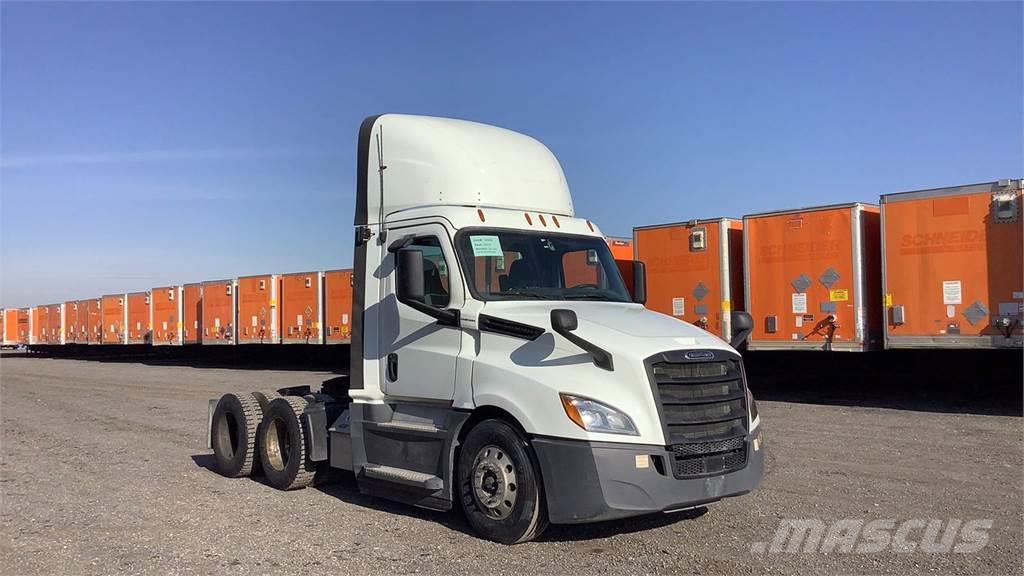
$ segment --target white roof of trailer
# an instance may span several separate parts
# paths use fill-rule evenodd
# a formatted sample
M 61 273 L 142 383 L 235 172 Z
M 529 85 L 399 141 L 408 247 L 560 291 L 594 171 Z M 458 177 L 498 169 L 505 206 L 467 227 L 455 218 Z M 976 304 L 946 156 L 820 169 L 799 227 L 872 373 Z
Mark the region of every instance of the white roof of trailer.
M 574 212 L 569 188 L 559 162 L 547 147 L 532 137 L 502 128 L 463 120 L 411 115 L 387 114 L 376 118 L 362 146 L 366 146 L 365 222 L 378 222 L 380 213 L 388 214 L 421 205 L 488 206 L 572 216 Z M 383 180 L 383 210 L 381 210 L 381 184 Z

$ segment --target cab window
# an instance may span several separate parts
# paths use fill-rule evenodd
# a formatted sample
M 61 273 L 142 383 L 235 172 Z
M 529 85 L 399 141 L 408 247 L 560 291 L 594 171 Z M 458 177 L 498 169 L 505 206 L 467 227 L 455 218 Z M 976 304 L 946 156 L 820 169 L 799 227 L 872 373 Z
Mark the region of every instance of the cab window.
M 423 267 L 424 303 L 436 308 L 446 308 L 450 303 L 448 266 L 438 238 L 432 237 L 418 237 L 409 244 L 408 248 L 421 251 L 424 259 Z

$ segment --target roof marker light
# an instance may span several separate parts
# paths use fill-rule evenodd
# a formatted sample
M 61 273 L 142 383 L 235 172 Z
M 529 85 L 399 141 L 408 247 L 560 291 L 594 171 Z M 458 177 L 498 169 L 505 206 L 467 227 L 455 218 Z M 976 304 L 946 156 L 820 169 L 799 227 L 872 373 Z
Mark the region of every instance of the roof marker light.
M 533 223 L 531 217 L 528 213 L 524 213 L 525 218 L 528 223 L 528 224 L 532 226 Z
M 478 209 L 477 212 L 479 218 L 481 222 L 485 222 L 485 217 L 483 212 L 482 209 Z
M 542 225 L 546 227 L 547 226 L 546 221 L 543 215 L 544 214 L 538 214 L 538 217 Z
M 556 216 L 552 215 L 551 218 L 556 227 L 560 228 L 560 225 L 558 221 Z
M 586 220 L 586 223 L 591 232 L 594 232 L 594 228 L 591 222 L 592 221 Z

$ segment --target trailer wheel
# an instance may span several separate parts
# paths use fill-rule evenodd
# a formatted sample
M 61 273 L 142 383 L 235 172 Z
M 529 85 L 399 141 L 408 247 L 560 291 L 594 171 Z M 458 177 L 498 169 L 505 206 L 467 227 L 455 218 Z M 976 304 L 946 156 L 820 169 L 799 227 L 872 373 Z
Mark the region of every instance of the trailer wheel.
M 461 449 L 457 469 L 461 504 L 468 521 L 482 537 L 505 544 L 514 544 L 529 541 L 537 537 L 546 529 L 548 521 L 536 461 L 528 441 L 513 427 L 501 420 L 491 419 L 482 422 L 470 430 Z
M 300 397 L 286 396 L 271 400 L 263 417 L 259 433 L 259 448 L 261 464 L 268 483 L 281 490 L 289 490 L 308 487 L 315 480 L 318 466 L 307 459 L 305 431 L 300 417 L 307 404 L 306 400 Z
M 255 443 L 257 436 L 257 429 L 264 413 L 255 397 L 248 395 L 224 394 L 217 405 L 213 417 L 211 431 L 211 442 L 218 472 L 227 477 L 241 477 L 251 475 L 256 457 Z

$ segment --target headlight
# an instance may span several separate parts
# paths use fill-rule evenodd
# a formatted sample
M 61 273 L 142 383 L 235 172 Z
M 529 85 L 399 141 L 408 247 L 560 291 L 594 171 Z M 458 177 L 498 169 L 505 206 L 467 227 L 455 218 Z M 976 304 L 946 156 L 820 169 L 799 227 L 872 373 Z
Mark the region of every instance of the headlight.
M 758 420 L 758 411 L 756 401 L 747 387 L 746 392 L 746 398 L 748 407 L 750 423 L 749 425 L 752 432 L 755 427 L 755 424 Z
M 585 430 L 593 432 L 634 435 L 640 435 L 634 424 L 627 415 L 616 409 L 588 398 L 561 393 L 559 394 L 564 409 L 569 419 Z

